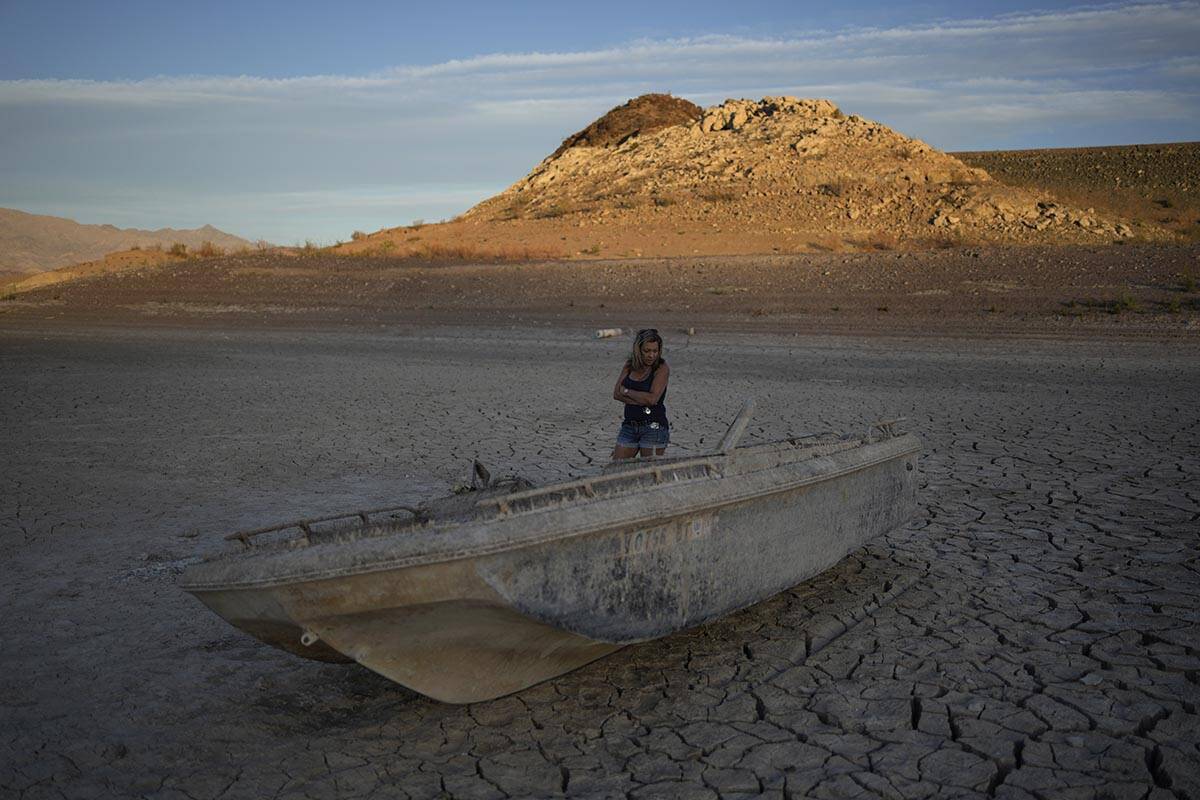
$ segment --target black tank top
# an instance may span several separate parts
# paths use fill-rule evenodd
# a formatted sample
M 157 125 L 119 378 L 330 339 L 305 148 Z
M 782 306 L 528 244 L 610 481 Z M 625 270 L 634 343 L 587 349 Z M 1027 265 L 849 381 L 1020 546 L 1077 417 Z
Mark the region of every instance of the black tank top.
M 665 406 L 666 389 L 665 389 L 654 406 L 645 406 L 625 404 L 624 418 L 626 421 L 641 422 L 656 422 L 665 427 L 669 427 Z M 623 386 L 632 391 L 650 392 L 655 374 L 657 370 L 656 365 L 643 380 L 635 380 L 627 374 L 623 381 Z

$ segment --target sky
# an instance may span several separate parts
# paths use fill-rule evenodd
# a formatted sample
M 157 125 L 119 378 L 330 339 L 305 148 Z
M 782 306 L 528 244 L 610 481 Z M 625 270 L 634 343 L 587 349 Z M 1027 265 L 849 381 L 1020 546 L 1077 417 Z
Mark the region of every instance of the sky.
M 0 206 L 126 228 L 193 227 L 209 224 L 246 238 L 284 244 L 346 240 L 354 232 L 452 217 L 521 178 L 566 137 L 616 105 L 645 92 L 670 92 L 702 105 L 780 94 L 831 99 L 848 113 L 861 114 L 945 150 L 1080 146 L 1200 140 L 1200 1 L 1077 5 L 1045 2 L 735 2 L 608 2 L 588 5 L 559 2 L 199 2 L 0 0 Z

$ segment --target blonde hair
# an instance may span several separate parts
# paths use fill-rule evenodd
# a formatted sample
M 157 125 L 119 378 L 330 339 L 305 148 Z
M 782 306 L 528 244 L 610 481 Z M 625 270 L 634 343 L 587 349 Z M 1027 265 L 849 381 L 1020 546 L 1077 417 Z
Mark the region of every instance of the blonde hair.
M 630 357 L 626 360 L 626 366 L 632 371 L 639 371 L 648 366 L 657 366 L 657 363 L 662 363 L 664 348 L 663 341 L 657 330 L 653 328 L 646 328 L 638 331 L 635 336 Z M 654 365 L 648 365 L 643 361 L 641 349 L 646 342 L 657 342 L 659 346 L 658 362 Z

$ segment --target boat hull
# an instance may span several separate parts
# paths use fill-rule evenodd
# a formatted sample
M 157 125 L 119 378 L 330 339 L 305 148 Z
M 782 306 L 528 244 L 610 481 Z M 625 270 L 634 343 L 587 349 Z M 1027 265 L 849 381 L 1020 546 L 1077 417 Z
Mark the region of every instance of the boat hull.
M 193 591 L 207 606 L 232 624 L 264 642 L 297 655 L 322 661 L 355 662 L 422 694 L 447 703 L 469 703 L 506 695 L 572 670 L 621 648 L 621 644 L 601 642 L 545 624 L 514 610 L 479 577 L 476 563 L 452 562 L 271 587 Z
M 462 548 L 428 562 L 352 570 L 311 579 L 253 580 L 188 588 L 216 612 L 261 639 L 295 653 L 325 660 L 348 658 L 439 701 L 466 703 L 502 696 L 574 669 L 624 646 L 695 626 L 758 602 L 825 570 L 872 538 L 905 523 L 916 510 L 918 442 L 907 435 L 789 466 L 671 487 L 573 509 L 571 535 Z

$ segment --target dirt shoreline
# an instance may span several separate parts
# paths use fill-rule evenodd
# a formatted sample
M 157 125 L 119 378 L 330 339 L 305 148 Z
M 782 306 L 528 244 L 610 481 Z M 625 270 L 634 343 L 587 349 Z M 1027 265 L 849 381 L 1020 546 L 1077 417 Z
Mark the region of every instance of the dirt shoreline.
M 1128 246 L 1033 248 L 1028 247 L 972 248 L 941 251 L 837 253 L 691 258 L 551 261 L 527 263 L 464 263 L 338 255 L 327 251 L 233 255 L 95 276 L 12 295 L 0 302 L 0 326 L 106 325 L 354 328 L 427 326 L 632 327 L 654 325 L 675 330 L 886 336 L 1092 336 L 1190 338 L 1200 332 L 1200 245 Z

